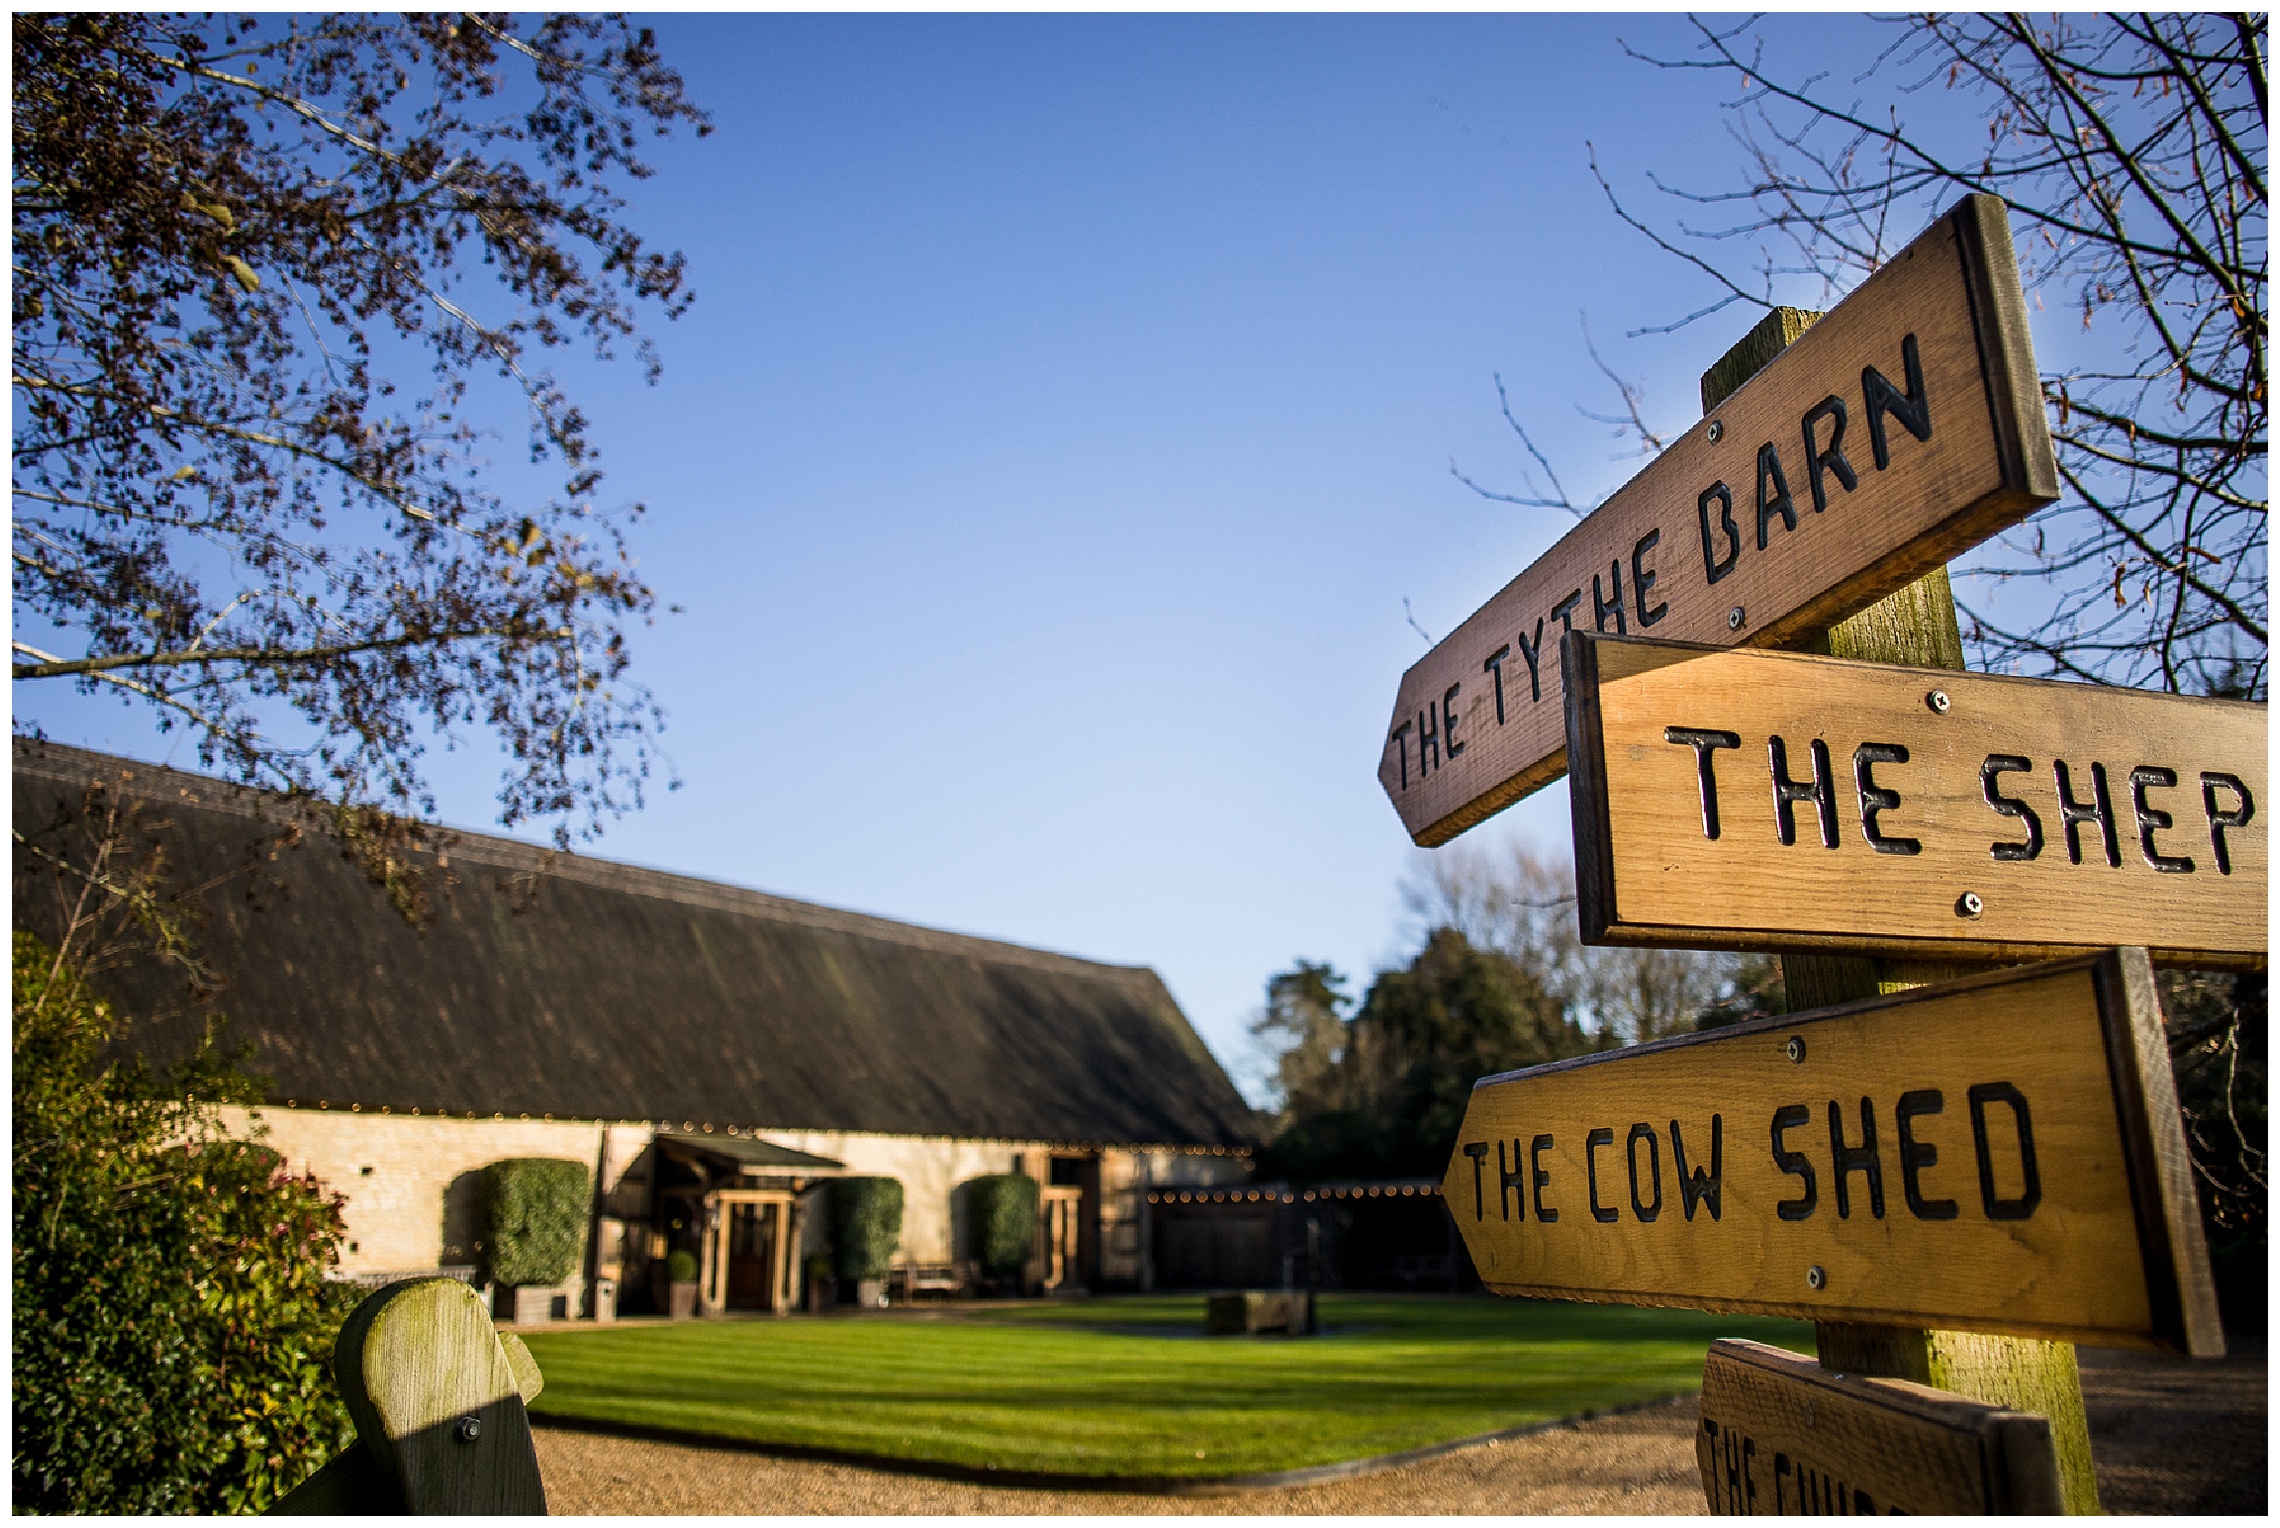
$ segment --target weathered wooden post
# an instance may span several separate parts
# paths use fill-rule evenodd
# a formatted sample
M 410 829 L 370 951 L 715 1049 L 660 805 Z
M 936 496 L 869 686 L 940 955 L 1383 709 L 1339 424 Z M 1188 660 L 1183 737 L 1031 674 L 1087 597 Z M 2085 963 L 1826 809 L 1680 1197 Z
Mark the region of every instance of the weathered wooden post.
M 2032 1339 L 1840 1322 L 1817 1322 L 1819 1362 L 1828 1371 L 1905 1380 L 2049 1418 L 2066 1513 L 2087 1514 L 2099 1511 L 2086 1416 L 2073 1345 Z M 1950 579 L 1942 565 L 1906 587 L 1807 640 L 1806 650 L 1835 657 L 1961 671 L 1966 667 Z M 1855 956 L 1791 954 L 1780 958 L 1790 1007 L 1807 1010 L 1895 991 L 1969 971 L 1969 966 Z M 1701 377 L 1701 402 L 1706 417 L 1823 315 L 1782 306 L 1773 310 Z M 2001 320 L 2024 328 L 2024 313 L 2001 314 Z
M 433 1277 L 390 1284 L 365 1299 L 344 1325 L 333 1362 L 336 1378 L 357 1427 L 358 1441 L 281 1500 L 272 1510 L 284 1514 L 544 1515 L 547 1509 L 525 1406 L 542 1388 L 542 1375 L 519 1336 L 498 1333 L 477 1292 L 457 1280 Z

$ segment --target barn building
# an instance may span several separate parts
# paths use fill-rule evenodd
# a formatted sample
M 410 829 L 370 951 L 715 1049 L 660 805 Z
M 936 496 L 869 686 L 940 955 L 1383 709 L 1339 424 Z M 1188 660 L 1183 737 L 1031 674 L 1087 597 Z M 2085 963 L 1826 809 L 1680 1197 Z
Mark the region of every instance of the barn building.
M 205 983 L 141 957 L 96 978 L 135 1023 L 127 1043 L 158 1063 L 184 1055 L 214 1010 L 268 1081 L 262 1106 L 224 1114 L 347 1196 L 346 1274 L 370 1280 L 453 1267 L 478 1278 L 482 1170 L 505 1157 L 552 1156 L 585 1163 L 595 1188 L 583 1267 L 553 1297 L 565 1313 L 662 1302 L 662 1262 L 675 1249 L 697 1254 L 704 1308 L 786 1310 L 802 1300 L 803 1268 L 828 1239 L 819 1185 L 837 1174 L 887 1174 L 905 1185 L 900 1281 L 908 1288 L 962 1287 L 974 1276 L 959 1188 L 979 1175 L 1017 1171 L 1039 1180 L 1043 1212 L 1030 1287 L 1142 1288 L 1151 1285 L 1149 1202 L 1165 1188 L 1232 1188 L 1250 1175 L 1254 1117 L 1154 973 L 807 904 L 754 891 L 455 830 L 392 837 L 327 808 L 56 743 L 15 741 L 15 924 L 52 941 L 62 933 L 71 883 L 53 865 L 110 839 L 116 864 L 159 854 L 189 897 Z

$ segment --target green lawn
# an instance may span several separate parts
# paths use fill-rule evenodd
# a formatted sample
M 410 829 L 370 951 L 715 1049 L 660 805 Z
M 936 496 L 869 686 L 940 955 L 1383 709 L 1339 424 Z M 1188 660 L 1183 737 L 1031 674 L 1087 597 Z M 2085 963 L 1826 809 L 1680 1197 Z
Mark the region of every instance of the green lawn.
M 1202 1336 L 1203 1296 L 1191 1293 L 871 1316 L 588 1327 L 526 1335 L 547 1381 L 535 1413 L 633 1423 L 705 1435 L 1009 1470 L 1095 1474 L 1214 1476 L 1298 1468 L 1392 1452 L 1693 1389 L 1713 1336 L 1745 1336 L 1812 1351 L 1808 1324 L 1680 1311 L 1443 1296 L 1324 1296 L 1318 1307 L 1325 1333 L 1311 1338 Z

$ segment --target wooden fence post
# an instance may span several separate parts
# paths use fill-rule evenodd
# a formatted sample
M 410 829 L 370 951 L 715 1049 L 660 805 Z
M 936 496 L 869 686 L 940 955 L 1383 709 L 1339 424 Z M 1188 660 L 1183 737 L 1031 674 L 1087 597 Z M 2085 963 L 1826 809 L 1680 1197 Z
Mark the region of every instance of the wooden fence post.
M 2065 1511 L 2095 1514 L 2099 1509 L 2075 1351 L 2069 1343 L 1823 1321 L 1816 1326 L 1822 1367 L 1852 1375 L 1904 1379 L 1959 1393 L 1982 1402 L 2047 1416 L 2058 1457 Z M 1808 650 L 1849 659 L 1963 670 L 1965 664 L 1950 583 L 1944 566 L 1820 634 Z M 1975 968 L 1844 956 L 1790 955 L 1782 958 L 1785 988 L 1791 1010 L 1831 1005 L 1934 982 Z M 1702 405 L 1708 414 L 1822 315 L 1777 306 L 1701 377 Z
M 357 1428 L 358 1442 L 283 1498 L 272 1510 L 282 1514 L 544 1515 L 547 1509 L 526 1410 L 544 1382 L 521 1338 L 497 1332 L 476 1290 L 454 1279 L 429 1277 L 390 1284 L 370 1296 L 347 1318 L 336 1349 L 333 1370 Z

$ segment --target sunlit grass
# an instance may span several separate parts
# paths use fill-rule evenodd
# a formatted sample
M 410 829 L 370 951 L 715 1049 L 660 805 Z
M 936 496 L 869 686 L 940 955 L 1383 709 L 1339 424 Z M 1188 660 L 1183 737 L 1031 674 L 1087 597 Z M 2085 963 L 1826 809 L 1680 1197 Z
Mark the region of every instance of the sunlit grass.
M 1226 1475 L 1298 1468 L 1392 1452 L 1691 1390 L 1699 1384 L 1704 1351 L 1713 1336 L 1745 1336 L 1810 1350 L 1811 1328 L 1799 1323 L 1701 1313 L 1442 1296 L 1323 1296 L 1321 1336 L 1206 1338 L 1201 1295 L 1123 1297 L 942 1312 L 602 1327 L 527 1335 L 547 1380 L 536 1413 L 637 1424 L 702 1435 L 1007 1470 L 1122 1475 Z

